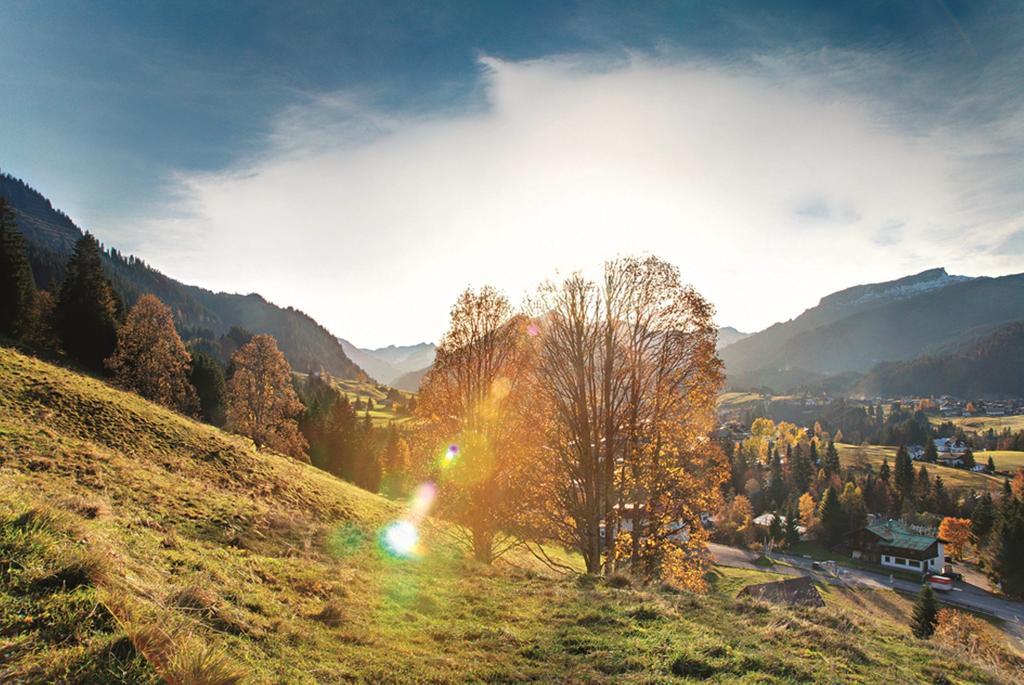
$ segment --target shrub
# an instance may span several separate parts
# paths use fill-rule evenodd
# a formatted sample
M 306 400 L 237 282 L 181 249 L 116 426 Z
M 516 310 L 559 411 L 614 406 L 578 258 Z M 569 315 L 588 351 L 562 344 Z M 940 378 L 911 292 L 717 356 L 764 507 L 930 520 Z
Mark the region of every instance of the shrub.
M 622 573 L 613 573 L 612 575 L 608 576 L 606 582 L 609 587 L 620 589 L 628 588 L 632 587 L 632 580 L 629 576 Z

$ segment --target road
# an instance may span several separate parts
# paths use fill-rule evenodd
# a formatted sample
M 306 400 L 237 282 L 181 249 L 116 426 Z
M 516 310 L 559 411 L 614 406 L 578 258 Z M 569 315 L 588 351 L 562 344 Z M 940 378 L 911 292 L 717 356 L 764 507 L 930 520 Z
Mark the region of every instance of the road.
M 881 571 L 877 572 L 840 566 L 838 577 L 811 568 L 812 560 L 773 551 L 772 557 L 793 566 L 776 565 L 768 569 L 756 565 L 752 562 L 759 555 L 742 549 L 711 543 L 710 550 L 718 565 L 769 571 L 786 575 L 806 575 L 831 584 L 881 590 L 887 589 L 913 595 L 920 591 L 920 583 L 893 577 Z M 956 588 L 949 592 L 936 592 L 936 597 L 943 603 L 989 615 L 1002 620 L 1008 633 L 1024 644 L 1024 603 L 1005 599 L 974 585 L 958 583 Z

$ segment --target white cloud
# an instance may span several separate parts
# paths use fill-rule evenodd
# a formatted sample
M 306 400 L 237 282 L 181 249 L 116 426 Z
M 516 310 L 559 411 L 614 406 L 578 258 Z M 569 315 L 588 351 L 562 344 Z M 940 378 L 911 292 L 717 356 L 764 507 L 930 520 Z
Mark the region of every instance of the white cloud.
M 677 263 L 685 276 L 717 305 L 720 322 L 751 330 L 794 315 L 826 293 L 852 284 L 895 277 L 941 264 L 963 273 L 1002 272 L 1021 266 L 994 251 L 1020 225 L 1020 195 L 1005 184 L 986 185 L 1014 168 L 988 158 L 1005 127 L 974 131 L 942 121 L 906 126 L 911 113 L 869 91 L 871 60 L 844 65 L 841 82 L 822 60 L 774 59 L 742 68 L 708 63 L 665 62 L 637 57 L 610 64 L 567 58 L 515 63 L 481 59 L 485 106 L 430 117 L 377 112 L 349 93 L 320 96 L 283 112 L 267 141 L 265 153 L 218 174 L 179 174 L 172 187 L 178 206 L 126 226 L 117 241 L 181 280 L 232 291 L 258 291 L 273 301 L 300 307 L 339 334 L 369 345 L 437 338 L 458 290 L 490 282 L 518 297 L 557 270 L 591 269 L 618 253 L 654 252 Z

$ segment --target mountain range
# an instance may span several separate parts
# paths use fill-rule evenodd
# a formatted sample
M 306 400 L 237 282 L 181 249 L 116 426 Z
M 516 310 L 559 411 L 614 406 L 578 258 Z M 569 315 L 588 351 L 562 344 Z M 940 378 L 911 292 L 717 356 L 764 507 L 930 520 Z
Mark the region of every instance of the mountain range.
M 1024 320 L 1024 274 L 974 278 L 949 274 L 939 267 L 890 282 L 856 286 L 827 296 L 797 317 L 722 347 L 720 353 L 727 367 L 729 387 L 736 389 L 767 387 L 777 392 L 830 385 L 834 391 L 843 387 L 862 393 L 955 394 L 954 390 L 982 395 L 1021 394 L 1006 383 L 1015 368 L 1014 324 Z M 964 365 L 964 361 L 980 355 L 985 357 L 984 368 L 1004 370 L 991 376 L 978 376 L 967 369 L 980 370 L 979 363 Z
M 212 291 L 182 283 L 157 271 L 138 258 L 126 256 L 112 248 L 104 252 L 104 267 L 117 292 L 129 308 L 142 294 L 153 293 L 170 307 L 183 337 L 218 337 L 236 326 L 254 333 L 266 333 L 275 336 L 280 348 L 294 369 L 303 371 L 323 369 L 340 378 L 365 380 L 366 374 L 346 353 L 336 337 L 311 317 L 296 309 L 279 307 L 255 293 L 243 295 Z M 0 196 L 6 197 L 15 210 L 17 223 L 25 238 L 30 263 L 38 287 L 54 291 L 63 278 L 65 263 L 83 232 L 67 214 L 55 208 L 48 199 L 22 181 L 7 174 L 0 174 Z
M 357 347 L 345 339 L 338 339 L 348 356 L 372 377 L 380 382 L 402 390 L 415 392 L 419 387 L 419 381 L 433 363 L 437 347 L 433 343 L 422 342 L 414 345 L 398 346 L 393 345 L 374 349 L 366 349 Z

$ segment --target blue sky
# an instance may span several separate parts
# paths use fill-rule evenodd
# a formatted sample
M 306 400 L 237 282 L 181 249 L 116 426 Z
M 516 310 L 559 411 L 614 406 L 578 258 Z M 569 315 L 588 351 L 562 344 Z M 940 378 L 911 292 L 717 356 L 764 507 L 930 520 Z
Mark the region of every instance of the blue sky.
M 493 281 L 516 297 L 554 269 L 587 269 L 621 251 L 648 250 L 670 257 L 718 306 L 722 323 L 750 329 L 793 316 L 831 289 L 944 264 L 957 273 L 1023 271 L 1021 182 L 1024 9 L 1017 2 L 862 2 L 446 3 L 52 2 L 10 3 L 0 26 L 0 168 L 24 178 L 109 243 L 136 253 L 174 277 L 219 289 L 262 292 L 272 300 L 300 307 L 356 343 L 382 344 L 437 337 L 454 294 L 465 285 Z M 751 276 L 767 269 L 794 273 L 768 288 Z M 245 242 L 234 268 L 225 268 L 219 255 Z M 718 252 L 721 269 L 694 258 L 695 249 Z

